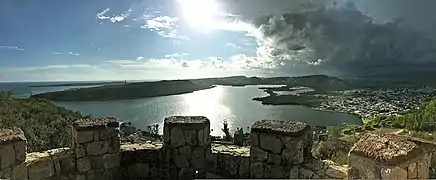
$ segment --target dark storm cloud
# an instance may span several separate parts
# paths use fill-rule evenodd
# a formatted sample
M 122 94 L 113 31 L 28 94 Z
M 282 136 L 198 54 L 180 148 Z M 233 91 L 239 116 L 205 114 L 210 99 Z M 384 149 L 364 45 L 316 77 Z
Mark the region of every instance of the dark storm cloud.
M 436 16 L 434 10 L 436 1 L 430 0 L 386 0 L 382 1 L 370 0 L 341 1 L 313 1 L 309 4 L 305 1 L 283 1 L 275 0 L 269 1 L 251 0 L 252 4 L 249 8 L 241 10 L 241 16 L 251 20 L 258 28 L 261 35 L 258 39 L 258 54 L 271 59 L 280 65 L 278 71 L 282 72 L 297 73 L 303 72 L 310 73 L 325 73 L 337 75 L 356 76 L 361 76 L 385 73 L 390 73 L 428 71 L 436 70 L 436 43 L 434 39 L 428 38 L 434 35 L 429 32 L 436 32 L 436 23 L 432 20 Z M 255 17 L 255 12 L 263 15 Z M 234 2 L 244 2 L 244 0 Z

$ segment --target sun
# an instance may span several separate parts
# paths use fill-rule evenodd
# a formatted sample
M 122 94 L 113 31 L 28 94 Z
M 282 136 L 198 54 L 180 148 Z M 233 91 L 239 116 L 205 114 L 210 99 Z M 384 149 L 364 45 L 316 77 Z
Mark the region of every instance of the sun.
M 216 0 L 178 0 L 181 8 L 183 19 L 190 25 L 197 29 L 202 30 L 210 30 L 214 29 L 217 24 L 219 24 L 220 7 Z

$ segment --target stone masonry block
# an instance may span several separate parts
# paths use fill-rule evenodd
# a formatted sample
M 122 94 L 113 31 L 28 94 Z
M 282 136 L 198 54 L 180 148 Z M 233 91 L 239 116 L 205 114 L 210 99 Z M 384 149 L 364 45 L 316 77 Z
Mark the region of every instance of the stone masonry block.
M 93 142 L 85 144 L 86 148 L 86 151 L 88 155 L 101 155 L 109 152 L 109 148 L 110 142 L 106 140 L 107 141 L 101 141 Z
M 35 153 L 31 153 L 27 154 L 26 162 L 27 166 L 28 175 L 31 180 L 36 179 L 42 179 L 51 177 L 55 175 L 55 169 L 52 158 L 50 156 L 48 152 L 37 152 Z
M 19 164 L 23 162 L 25 158 L 26 148 L 26 139 L 22 130 L 18 128 L 12 128 L 10 129 L 0 129 L 0 170 L 2 170 L 10 167 L 14 165 Z
M 53 160 L 55 172 L 58 175 L 67 175 L 73 173 L 75 170 L 75 158 L 73 150 L 69 148 L 58 148 L 56 149 L 52 149 L 47 151 Z
M 24 162 L 18 165 L 13 167 L 12 170 L 12 179 L 17 180 L 23 180 L 28 179 L 28 175 L 26 165 Z
M 417 163 L 412 163 L 408 165 L 407 172 L 408 170 L 407 174 L 407 178 L 410 179 L 416 179 L 418 176 Z
M 115 128 L 106 128 L 108 129 L 100 130 L 99 133 L 99 139 L 102 139 L 102 140 L 109 139 L 116 137 L 119 135 L 119 129 Z M 94 139 L 94 140 L 98 140 L 98 139 Z
M 12 177 L 13 172 L 11 171 L 13 171 L 12 167 L 8 168 L 5 169 L 1 170 L 0 171 L 0 179 L 11 179 Z
M 74 147 L 75 151 L 75 155 L 77 159 L 78 158 L 86 157 L 87 153 L 86 155 L 86 147 L 84 145 L 76 144 L 75 145 L 75 149 Z
M 270 151 L 276 154 L 280 154 L 282 149 L 283 145 L 280 139 L 273 134 L 267 134 L 263 133 L 259 135 L 259 142 L 260 146 L 262 149 Z
M 26 157 L 27 144 L 26 141 L 20 141 L 14 144 L 15 155 L 16 163 L 16 164 L 20 164 L 25 161 Z
M 103 164 L 105 169 L 117 168 L 119 165 L 119 159 L 118 154 L 107 154 L 103 155 Z
M 1 160 L 0 166 L 0 170 L 6 169 L 15 165 L 16 163 L 14 145 L 12 144 L 3 144 L 5 145 L 0 145 L 0 162 Z
M 381 169 L 381 179 L 406 179 L 407 177 L 407 170 L 397 167 L 395 167 L 391 169 Z
M 145 163 L 135 163 L 137 164 L 133 164 L 128 167 L 127 168 L 127 174 L 132 178 L 139 178 L 137 179 L 144 178 L 148 178 L 150 173 L 149 164 Z
M 76 143 L 80 143 L 79 144 L 91 142 L 94 140 L 94 132 L 92 131 L 80 131 L 75 133 L 75 137 Z
M 185 143 L 190 145 L 207 146 L 208 144 L 208 138 L 210 131 L 210 121 L 206 117 L 202 116 L 171 116 L 164 119 L 164 143 L 168 143 L 172 146 L 176 147 L 184 145 Z M 197 139 L 200 137 L 202 139 Z
M 120 149 L 120 138 L 121 137 L 117 136 L 115 137 L 114 137 L 110 139 L 105 140 L 105 141 L 109 141 L 109 153 L 110 153 L 114 154 L 119 153 Z
M 395 166 L 402 163 L 406 162 L 410 159 L 414 159 L 424 155 L 424 151 L 423 150 L 418 143 L 409 140 L 405 137 L 397 135 L 391 134 L 368 134 L 363 137 L 354 145 L 350 151 L 350 153 L 358 156 L 365 157 L 390 166 Z
M 86 158 L 81 158 L 76 160 L 76 165 L 78 172 L 86 172 L 90 170 L 91 168 L 91 163 L 89 159 L 85 157 Z
M 257 133 L 253 132 L 252 132 L 250 136 L 250 139 L 251 145 L 258 146 L 259 146 L 259 138 Z

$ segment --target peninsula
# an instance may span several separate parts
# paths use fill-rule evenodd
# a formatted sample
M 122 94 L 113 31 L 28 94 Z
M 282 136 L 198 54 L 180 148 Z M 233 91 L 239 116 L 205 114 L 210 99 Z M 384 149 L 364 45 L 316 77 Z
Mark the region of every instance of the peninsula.
M 49 92 L 40 94 L 32 95 L 31 98 L 42 98 L 55 101 L 95 101 L 110 100 L 131 99 L 163 96 L 183 94 L 214 87 L 214 85 L 239 86 L 252 85 L 284 85 L 288 87 L 302 86 L 309 87 L 319 90 L 329 90 L 346 88 L 346 84 L 336 77 L 332 77 L 321 75 L 311 75 L 313 76 L 293 77 L 274 77 L 268 78 L 239 76 L 216 78 L 193 79 L 183 80 L 167 80 L 151 82 L 140 82 L 120 84 L 108 84 L 97 87 L 81 88 L 55 92 Z M 277 104 L 276 101 L 287 101 L 287 99 L 283 99 L 269 98 L 269 104 Z
M 207 85 L 203 85 L 187 80 L 174 80 L 170 81 L 143 82 L 122 84 L 111 85 L 107 85 L 96 87 L 84 88 L 61 91 L 53 92 L 49 92 L 40 94 L 32 95 L 31 98 L 42 98 L 55 101 L 97 101 L 112 100 L 131 99 L 152 97 L 172 95 L 176 95 L 181 94 L 188 93 L 199 90 L 211 88 L 212 86 Z

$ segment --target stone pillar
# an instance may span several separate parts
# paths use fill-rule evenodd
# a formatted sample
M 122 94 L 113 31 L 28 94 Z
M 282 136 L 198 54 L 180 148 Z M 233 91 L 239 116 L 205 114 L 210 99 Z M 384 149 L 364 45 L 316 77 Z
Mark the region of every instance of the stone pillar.
M 348 179 L 428 179 L 429 175 L 429 170 L 431 162 L 431 154 L 436 148 L 435 144 L 414 138 L 391 134 L 368 134 L 361 138 L 351 149 L 349 153 L 348 162 L 349 170 L 348 175 Z
M 26 139 L 22 130 L 18 128 L 13 128 L 11 129 L 0 129 L 0 179 L 27 179 L 27 172 L 26 165 L 24 162 L 26 158 L 26 150 L 27 146 Z
M 254 123 L 251 129 L 250 170 L 250 178 L 285 178 L 298 179 L 299 165 L 303 163 L 306 159 L 311 157 L 312 137 L 311 127 L 305 123 L 289 121 L 263 120 Z
M 104 118 L 100 119 L 85 119 L 74 122 L 73 127 L 73 148 L 75 156 L 76 168 L 79 174 L 86 176 L 88 180 L 91 179 L 113 179 L 118 178 L 119 156 L 118 156 L 120 149 L 119 124 L 116 118 Z
M 169 175 L 170 179 L 192 179 L 196 176 L 201 177 L 204 172 L 206 164 L 206 153 L 210 153 L 211 149 L 210 128 L 210 122 L 206 117 L 200 116 L 173 116 L 165 119 L 164 124 L 164 142 L 165 160 L 169 166 Z

